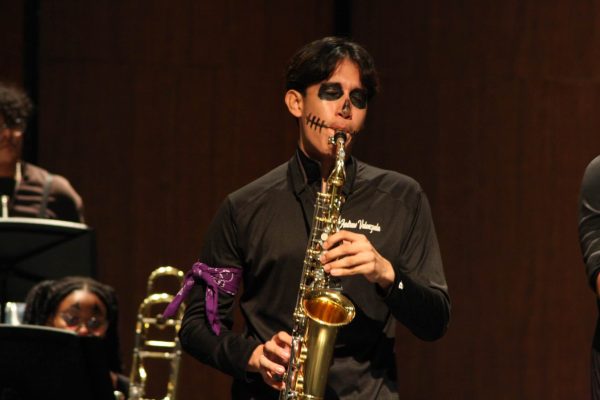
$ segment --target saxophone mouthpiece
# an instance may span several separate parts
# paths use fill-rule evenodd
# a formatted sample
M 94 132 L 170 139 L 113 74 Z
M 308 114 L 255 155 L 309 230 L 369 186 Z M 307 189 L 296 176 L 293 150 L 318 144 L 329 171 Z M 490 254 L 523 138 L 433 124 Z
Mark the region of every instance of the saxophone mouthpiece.
M 347 137 L 345 132 L 340 130 L 341 131 L 336 131 L 334 135 L 334 141 L 336 141 L 340 138 L 345 142 L 347 138 Z
M 342 140 L 343 144 L 346 142 L 347 138 L 347 134 L 343 131 L 339 130 L 340 131 L 336 131 L 334 135 L 330 137 L 329 138 L 329 143 L 332 145 L 336 145 L 337 141 L 340 139 Z

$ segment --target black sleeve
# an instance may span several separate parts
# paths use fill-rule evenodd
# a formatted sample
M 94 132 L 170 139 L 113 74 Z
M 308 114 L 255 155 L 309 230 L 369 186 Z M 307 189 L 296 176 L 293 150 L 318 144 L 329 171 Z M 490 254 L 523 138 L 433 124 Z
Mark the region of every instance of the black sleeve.
M 581 191 L 579 203 L 579 225 L 578 223 L 580 244 L 589 284 L 593 291 L 596 292 L 596 278 L 600 269 L 600 157 L 596 157 L 588 166 L 585 171 L 581 187 Z
M 254 339 L 248 338 L 232 331 L 233 323 L 233 315 L 235 300 L 234 296 L 220 293 L 218 313 L 221 327 L 220 335 L 216 335 L 212 330 L 207 320 L 205 312 L 205 285 L 197 285 L 192 289 L 179 334 L 184 350 L 200 361 L 236 378 L 241 379 L 246 379 L 246 366 L 253 351 L 260 343 Z M 200 261 L 212 267 L 242 267 L 237 246 L 236 231 L 230 204 L 227 200 L 221 207 L 209 228 L 201 254 Z
M 385 295 L 385 300 L 395 318 L 406 326 L 413 334 L 424 340 L 435 340 L 443 336 L 447 329 L 450 317 L 450 302 L 438 243 L 428 201 L 424 193 L 420 192 L 414 208 L 413 219 L 402 243 L 400 256 L 393 266 L 395 271 L 395 282 Z

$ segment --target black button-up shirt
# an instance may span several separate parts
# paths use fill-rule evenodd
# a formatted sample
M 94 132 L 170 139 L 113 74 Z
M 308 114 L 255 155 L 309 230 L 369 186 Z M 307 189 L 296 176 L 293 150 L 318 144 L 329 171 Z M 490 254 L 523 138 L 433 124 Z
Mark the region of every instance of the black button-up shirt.
M 346 181 L 343 189 L 346 199 L 342 209 L 342 229 L 364 234 L 383 257 L 390 261 L 394 268 L 396 279 L 393 285 L 385 291 L 362 276 L 345 277 L 341 279 L 345 294 L 356 306 L 356 317 L 349 325 L 340 329 L 328 378 L 327 399 L 397 399 L 394 341 L 396 320 L 404 324 L 417 336 L 426 340 L 433 340 L 443 336 L 449 320 L 450 304 L 438 245 L 427 199 L 417 182 L 402 174 L 373 167 L 351 157 L 346 163 Z M 243 289 L 238 301 L 246 325 L 243 334 L 232 332 L 234 298 L 220 294 L 219 306 L 222 328 L 220 336 L 214 335 L 206 321 L 204 311 L 203 286 L 193 289 L 180 334 L 184 348 L 197 359 L 235 377 L 233 397 L 237 399 L 277 398 L 278 393 L 265 385 L 260 377 L 245 372 L 252 351 L 279 331 L 291 332 L 293 311 L 295 306 L 313 215 L 316 192 L 320 185 L 319 167 L 298 150 L 297 154 L 289 161 L 227 197 L 209 228 L 199 260 L 212 266 L 236 266 L 243 270 Z

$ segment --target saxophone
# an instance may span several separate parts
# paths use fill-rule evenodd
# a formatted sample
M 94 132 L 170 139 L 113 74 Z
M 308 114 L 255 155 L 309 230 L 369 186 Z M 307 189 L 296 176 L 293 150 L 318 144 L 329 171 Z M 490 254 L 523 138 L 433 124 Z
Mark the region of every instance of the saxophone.
M 283 378 L 286 387 L 280 392 L 280 400 L 313 399 L 323 399 L 328 372 L 332 359 L 335 340 L 339 327 L 349 324 L 355 316 L 355 308 L 351 301 L 341 294 L 341 285 L 333 280 L 324 270 L 319 260 L 323 251 L 322 245 L 328 236 L 338 231 L 340 226 L 340 210 L 345 198 L 341 192 L 345 179 L 345 171 L 344 166 L 345 156 L 344 145 L 347 137 L 344 132 L 338 131 L 329 141 L 336 146 L 336 159 L 334 168 L 328 178 L 325 191 L 318 192 L 308 245 L 303 263 L 303 268 L 297 300 L 293 315 L 294 326 L 292 332 L 292 343 L 288 367 Z

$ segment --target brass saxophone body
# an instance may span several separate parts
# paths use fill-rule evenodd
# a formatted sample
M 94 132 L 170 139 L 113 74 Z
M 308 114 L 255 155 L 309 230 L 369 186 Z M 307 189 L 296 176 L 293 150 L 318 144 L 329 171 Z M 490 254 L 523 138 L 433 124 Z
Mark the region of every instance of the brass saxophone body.
M 333 355 L 333 350 L 338 329 L 351 322 L 355 314 L 355 308 L 351 301 L 341 293 L 341 285 L 333 281 L 325 271 L 319 259 L 323 251 L 322 243 L 332 234 L 338 231 L 340 226 L 340 210 L 345 199 L 341 191 L 345 181 L 345 171 L 344 167 L 345 155 L 344 145 L 347 137 L 344 132 L 338 131 L 330 140 L 336 147 L 336 158 L 335 165 L 327 181 L 326 189 L 317 195 L 311 231 L 304 261 L 298 296 L 293 315 L 294 325 L 292 333 L 292 348 L 287 370 L 283 378 L 286 387 L 280 392 L 280 400 L 311 399 L 322 399 L 325 391 L 327 376 Z

